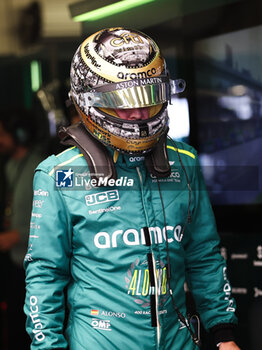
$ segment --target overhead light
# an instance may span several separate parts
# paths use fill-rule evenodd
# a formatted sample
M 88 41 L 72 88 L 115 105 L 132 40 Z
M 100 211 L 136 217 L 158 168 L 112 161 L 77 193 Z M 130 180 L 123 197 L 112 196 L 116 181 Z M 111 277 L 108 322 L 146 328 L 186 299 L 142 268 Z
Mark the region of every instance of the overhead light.
M 235 85 L 231 87 L 230 90 L 231 93 L 236 96 L 241 96 L 245 95 L 248 91 L 247 92 L 247 87 L 243 85 Z
M 31 81 L 31 87 L 32 91 L 36 92 L 40 87 L 42 83 L 42 78 L 41 63 L 38 61 L 37 60 L 33 60 L 30 65 Z
M 141 5 L 143 5 L 157 0 L 122 0 L 106 6 L 89 11 L 73 17 L 73 20 L 77 22 L 89 21 L 93 21 L 113 15 Z

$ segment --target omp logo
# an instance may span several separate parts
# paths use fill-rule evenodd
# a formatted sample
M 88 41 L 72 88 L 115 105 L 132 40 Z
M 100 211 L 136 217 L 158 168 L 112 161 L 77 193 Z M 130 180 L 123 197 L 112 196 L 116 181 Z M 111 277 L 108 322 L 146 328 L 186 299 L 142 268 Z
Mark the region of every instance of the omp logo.
M 92 327 L 95 329 L 103 330 L 107 331 L 111 331 L 112 330 L 111 327 L 110 320 L 105 320 L 93 319 L 91 323 Z
M 133 228 L 125 230 L 118 230 L 114 231 L 111 235 L 107 232 L 98 232 L 94 237 L 94 243 L 96 247 L 100 249 L 111 248 L 116 248 L 119 244 L 122 245 L 123 243 L 128 246 L 145 245 L 145 238 L 143 228 L 139 231 Z M 183 237 L 181 224 L 174 227 L 172 226 L 167 226 L 162 229 L 159 227 L 149 227 L 150 238 L 152 243 L 153 242 L 156 244 L 160 244 L 168 238 L 168 243 L 171 243 L 175 240 L 179 242 L 181 241 Z
M 116 201 L 119 200 L 119 194 L 118 190 L 111 190 L 109 191 L 101 192 L 88 195 L 85 196 L 86 205 L 89 206 L 95 205 L 97 204 L 104 203 L 112 201 Z

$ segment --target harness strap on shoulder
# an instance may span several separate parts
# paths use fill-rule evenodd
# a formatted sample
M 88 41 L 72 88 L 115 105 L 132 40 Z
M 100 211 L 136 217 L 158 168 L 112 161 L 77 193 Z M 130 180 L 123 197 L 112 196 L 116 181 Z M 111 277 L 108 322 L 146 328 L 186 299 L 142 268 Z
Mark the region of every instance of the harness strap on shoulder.
M 117 172 L 111 156 L 107 148 L 101 143 L 89 134 L 82 123 L 78 123 L 67 127 L 61 127 L 58 134 L 62 144 L 65 145 L 73 145 L 79 148 L 87 162 L 89 167 L 92 179 L 99 180 L 100 177 L 117 180 Z M 167 133 L 164 133 L 160 138 L 158 142 L 151 152 L 145 156 L 145 163 L 148 170 L 151 174 L 159 178 L 169 176 L 171 172 L 167 154 L 166 142 L 167 138 Z
M 171 172 L 171 168 L 169 162 L 167 152 L 167 132 L 160 137 L 160 138 L 158 142 L 151 152 L 145 157 L 145 161 L 146 165 L 147 168 L 150 173 L 158 178 L 170 176 Z
M 86 160 L 89 167 L 91 178 L 94 179 L 99 180 L 99 178 L 117 179 L 117 173 L 111 156 L 109 152 L 103 144 L 98 141 L 87 132 L 83 124 L 80 121 L 79 123 L 72 125 L 68 127 L 61 127 L 58 134 L 60 139 L 60 142 L 64 145 L 73 145 L 79 148 L 83 155 Z

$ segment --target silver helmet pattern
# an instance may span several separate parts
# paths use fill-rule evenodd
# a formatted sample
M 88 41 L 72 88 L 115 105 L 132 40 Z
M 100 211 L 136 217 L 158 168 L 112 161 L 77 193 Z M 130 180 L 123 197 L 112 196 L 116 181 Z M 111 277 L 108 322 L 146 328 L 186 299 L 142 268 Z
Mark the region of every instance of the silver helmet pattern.
M 183 80 L 170 80 L 166 68 L 165 62 L 156 43 L 145 34 L 137 31 L 119 27 L 101 30 L 87 38 L 78 48 L 73 58 L 71 66 L 71 89 L 70 94 L 86 128 L 94 137 L 104 144 L 122 152 L 132 154 L 141 154 L 149 152 L 154 146 L 162 134 L 167 131 L 168 119 L 166 107 L 171 95 L 184 90 L 185 84 Z M 115 109 L 143 108 L 148 106 L 150 110 L 150 117 L 145 120 L 123 120 L 114 113 Z

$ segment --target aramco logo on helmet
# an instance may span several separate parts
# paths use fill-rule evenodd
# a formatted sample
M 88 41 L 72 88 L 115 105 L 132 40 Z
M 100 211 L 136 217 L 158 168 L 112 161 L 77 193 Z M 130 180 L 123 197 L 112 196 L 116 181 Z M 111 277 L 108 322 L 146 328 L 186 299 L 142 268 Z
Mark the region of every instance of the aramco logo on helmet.
M 129 73 L 119 72 L 117 73 L 117 77 L 120 79 L 129 79 L 127 78 L 134 79 L 141 79 L 153 76 L 154 75 L 157 73 L 157 69 L 153 67 L 154 68 L 149 69 L 146 71 L 144 71 L 136 73 L 135 72 Z
M 100 249 L 111 248 L 115 248 L 123 243 L 128 246 L 145 245 L 145 237 L 144 232 L 142 227 L 140 231 L 131 228 L 126 230 L 118 230 L 114 231 L 111 235 L 107 232 L 98 232 L 94 237 L 94 243 L 96 247 Z M 159 244 L 166 240 L 166 237 L 168 237 L 168 243 L 172 243 L 175 239 L 178 243 L 182 240 L 183 236 L 181 233 L 182 229 L 181 225 L 174 226 L 167 226 L 162 229 L 159 227 L 149 227 L 150 238 L 152 243 Z

